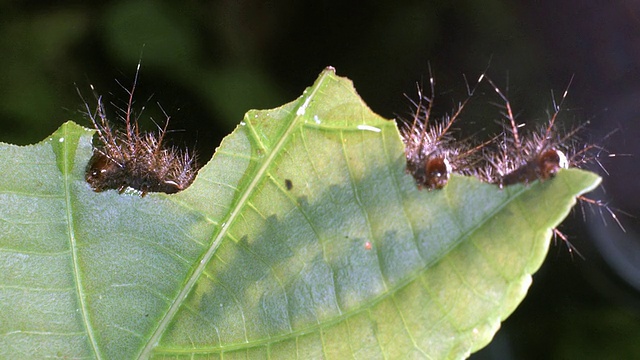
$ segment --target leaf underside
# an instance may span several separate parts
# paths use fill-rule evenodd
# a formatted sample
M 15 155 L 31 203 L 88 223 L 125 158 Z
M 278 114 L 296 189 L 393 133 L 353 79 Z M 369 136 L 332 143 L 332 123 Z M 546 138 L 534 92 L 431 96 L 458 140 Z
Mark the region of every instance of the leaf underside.
M 348 79 L 338 77 L 329 67 L 299 99 L 274 110 L 248 112 L 240 125 L 224 141 L 189 189 L 177 194 L 120 195 L 115 191 L 93 193 L 83 176 L 91 151 L 92 132 L 69 121 L 42 143 L 25 147 L 0 144 L 0 264 L 0 358 L 237 358 L 458 358 L 487 345 L 505 318 L 518 306 L 548 249 L 552 229 L 569 213 L 577 196 L 595 187 L 601 180 L 594 174 L 575 169 L 563 170 L 552 181 L 500 188 L 455 174 L 443 191 L 420 191 L 405 170 L 404 149 L 394 122 L 382 118 L 367 109 Z

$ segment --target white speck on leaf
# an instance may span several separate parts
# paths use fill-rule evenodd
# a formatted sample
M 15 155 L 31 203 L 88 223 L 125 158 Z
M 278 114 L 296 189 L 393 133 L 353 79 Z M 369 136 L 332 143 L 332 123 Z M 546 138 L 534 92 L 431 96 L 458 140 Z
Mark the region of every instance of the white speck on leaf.
M 296 112 L 296 115 L 300 116 L 304 115 L 309 104 L 311 100 L 311 97 L 308 97 L 302 105 Z
M 382 131 L 380 130 L 382 129 L 368 125 L 359 125 L 358 124 L 357 129 L 362 130 L 376 132 L 378 133 Z

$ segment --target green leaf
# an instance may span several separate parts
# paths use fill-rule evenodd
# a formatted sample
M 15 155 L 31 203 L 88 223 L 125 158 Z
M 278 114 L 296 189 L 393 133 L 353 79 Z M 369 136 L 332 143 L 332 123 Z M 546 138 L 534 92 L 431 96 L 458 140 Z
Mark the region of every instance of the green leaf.
M 560 172 L 553 180 L 501 189 L 468 177 L 454 176 L 443 191 L 420 191 L 405 170 L 404 149 L 394 122 L 373 114 L 357 95 L 350 81 L 327 69 L 300 98 L 277 109 L 248 112 L 241 124 L 223 142 L 191 187 L 176 195 L 150 194 L 144 197 L 113 191 L 93 193 L 83 176 L 91 151 L 92 131 L 67 122 L 47 140 L 32 146 L 0 145 L 0 273 L 0 358 L 42 358 L 47 357 L 119 359 L 148 358 L 289 358 L 408 358 L 412 357 L 459 358 L 484 346 L 522 299 L 549 246 L 551 229 L 560 223 L 574 205 L 576 196 L 595 187 L 601 179 L 591 173 L 573 169 Z

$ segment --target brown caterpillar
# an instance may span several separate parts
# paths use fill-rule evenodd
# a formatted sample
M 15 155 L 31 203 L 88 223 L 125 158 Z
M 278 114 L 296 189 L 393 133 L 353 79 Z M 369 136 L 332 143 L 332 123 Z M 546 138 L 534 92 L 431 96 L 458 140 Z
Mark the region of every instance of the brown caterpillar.
M 131 90 L 121 86 L 127 93 L 129 97 L 126 110 L 121 110 L 119 117 L 124 123 L 124 129 L 114 129 L 108 121 L 101 97 L 97 96 L 97 108 L 93 113 L 85 100 L 87 113 L 96 131 L 98 144 L 94 147 L 94 151 L 86 169 L 85 178 L 93 190 L 97 192 L 114 189 L 122 194 L 128 187 L 141 192 L 141 197 L 150 192 L 161 192 L 171 194 L 185 189 L 192 183 L 197 173 L 196 160 L 195 156 L 192 152 L 165 145 L 164 141 L 170 117 L 165 114 L 166 118 L 165 125 L 156 132 L 140 132 L 136 117 L 132 118 L 133 97 L 138 78 L 140 67 L 139 62 Z
M 458 141 L 449 132 L 453 123 L 460 115 L 464 107 L 470 99 L 478 85 L 484 77 L 484 72 L 479 78 L 473 89 L 468 89 L 468 96 L 466 100 L 458 105 L 457 109 L 452 115 L 444 117 L 441 121 L 431 125 L 430 121 L 435 95 L 435 82 L 433 76 L 430 77 L 431 96 L 424 96 L 420 87 L 418 87 L 418 103 L 412 101 L 415 111 L 411 120 L 401 120 L 400 133 L 405 146 L 405 152 L 407 164 L 407 172 L 412 174 L 419 188 L 425 187 L 430 190 L 443 188 L 447 183 L 452 172 L 467 174 L 472 165 L 479 160 L 473 156 L 484 144 L 475 147 L 464 141 Z
M 550 117 L 547 125 L 532 131 L 520 133 L 519 129 L 523 128 L 524 124 L 517 124 L 509 101 L 505 95 L 489 77 L 485 78 L 504 102 L 504 116 L 508 121 L 507 128 L 502 135 L 502 141 L 497 142 L 497 149 L 486 149 L 484 156 L 486 164 L 478 170 L 477 175 L 481 180 L 496 184 L 500 187 L 521 183 L 527 184 L 537 180 L 544 181 L 554 177 L 560 169 L 575 167 L 579 168 L 590 162 L 597 162 L 600 167 L 605 168 L 599 163 L 597 155 L 591 155 L 592 150 L 605 151 L 602 147 L 596 144 L 580 144 L 577 134 L 581 131 L 588 122 L 565 133 L 556 130 L 556 120 L 568 93 L 570 81 L 559 102 L 553 99 L 554 112 Z M 581 205 L 596 206 L 600 209 L 605 209 L 624 232 L 624 228 L 613 211 L 606 203 L 583 196 L 578 196 Z M 553 229 L 554 238 L 559 238 L 566 244 L 570 253 L 574 252 L 582 257 L 575 247 L 570 243 L 568 237 L 557 229 Z
M 496 146 L 492 149 L 487 149 L 484 155 L 486 166 L 478 171 L 478 175 L 482 180 L 496 184 L 501 187 L 521 183 L 527 184 L 536 180 L 544 181 L 552 177 L 562 168 L 577 167 L 586 162 L 586 153 L 597 145 L 588 145 L 579 151 L 575 151 L 576 134 L 583 128 L 579 127 L 563 135 L 556 131 L 555 126 L 556 119 L 568 92 L 568 86 L 558 104 L 554 101 L 554 111 L 546 127 L 520 134 L 519 129 L 523 128 L 524 124 L 517 124 L 509 100 L 488 76 L 486 79 L 504 102 L 504 116 L 508 121 L 502 140 L 496 142 Z

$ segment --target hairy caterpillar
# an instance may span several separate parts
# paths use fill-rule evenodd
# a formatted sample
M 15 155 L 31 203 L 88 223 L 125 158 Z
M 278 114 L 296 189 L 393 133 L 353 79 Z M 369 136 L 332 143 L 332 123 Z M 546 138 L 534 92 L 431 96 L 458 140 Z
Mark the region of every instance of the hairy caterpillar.
M 164 126 L 157 132 L 141 132 L 132 112 L 133 98 L 140 68 L 139 62 L 131 90 L 121 86 L 129 96 L 126 109 L 120 109 L 119 117 L 124 123 L 124 129 L 113 128 L 107 118 L 104 105 L 100 96 L 96 96 L 97 100 L 97 108 L 93 113 L 85 100 L 85 107 L 97 134 L 98 145 L 94 147 L 94 151 L 86 170 L 85 178 L 93 190 L 97 192 L 114 189 L 121 193 L 130 188 L 140 191 L 142 196 L 149 192 L 175 193 L 188 187 L 193 181 L 197 172 L 195 155 L 189 151 L 166 145 L 164 141 L 170 117 L 165 114 L 166 118 Z
M 430 190 L 435 189 L 442 189 L 448 181 L 452 172 L 467 174 L 478 159 L 474 155 L 484 144 L 477 146 L 471 146 L 468 142 L 455 139 L 450 133 L 454 121 L 459 117 L 467 103 L 484 77 L 484 72 L 479 78 L 474 88 L 468 88 L 468 96 L 465 101 L 459 104 L 453 114 L 445 116 L 441 121 L 430 122 L 435 96 L 435 82 L 433 76 L 429 78 L 431 95 L 427 96 L 423 95 L 420 87 L 418 87 L 418 101 L 413 103 L 415 111 L 411 120 L 401 120 L 400 133 L 405 146 L 405 152 L 407 163 L 407 172 L 412 174 L 419 188 L 425 187 Z
M 592 150 L 603 151 L 602 147 L 596 144 L 580 142 L 577 135 L 588 122 L 563 133 L 556 129 L 556 121 L 568 93 L 571 81 L 567 86 L 559 102 L 553 97 L 553 112 L 545 126 L 530 130 L 521 133 L 519 129 L 524 129 L 524 124 L 517 123 L 508 98 L 490 78 L 485 78 L 504 102 L 504 109 L 503 116 L 508 120 L 501 138 L 493 149 L 486 148 L 484 155 L 485 166 L 478 169 L 477 175 L 481 180 L 495 184 L 502 187 L 520 183 L 527 184 L 536 180 L 545 181 L 555 176 L 559 170 L 574 167 L 581 167 L 590 162 L 596 162 L 604 169 L 598 160 L 597 155 L 591 155 Z M 580 203 L 605 209 L 624 232 L 623 227 L 616 215 L 606 203 L 583 196 L 577 196 Z M 555 237 L 563 240 L 571 253 L 575 252 L 581 256 L 565 235 L 558 230 L 553 229 Z
M 501 187 L 521 183 L 527 184 L 536 180 L 543 181 L 553 177 L 560 169 L 572 167 L 580 167 L 591 161 L 597 161 L 597 157 L 589 155 L 592 149 L 603 150 L 600 146 L 593 144 L 581 144 L 577 135 L 588 122 L 564 133 L 556 129 L 556 121 L 568 92 L 571 81 L 565 90 L 559 102 L 553 99 L 553 112 L 545 126 L 532 130 L 524 128 L 525 124 L 517 124 L 510 102 L 506 96 L 490 78 L 485 78 L 504 102 L 504 110 L 503 115 L 508 121 L 504 133 L 500 136 L 501 140 L 495 142 L 493 148 L 485 148 L 484 159 L 485 165 L 478 170 L 477 174 L 482 180 L 496 184 Z M 520 129 L 526 130 L 522 134 Z
M 578 165 L 583 162 L 578 159 L 587 152 L 589 148 L 579 152 L 573 152 L 573 144 L 576 133 L 582 128 L 578 127 L 563 136 L 555 130 L 555 122 L 568 91 L 568 86 L 558 104 L 554 101 L 554 113 L 550 118 L 546 127 L 520 134 L 518 130 L 523 128 L 524 124 L 517 124 L 509 101 L 505 95 L 488 76 L 487 80 L 504 102 L 504 116 L 508 121 L 501 141 L 497 141 L 495 149 L 488 149 L 484 156 L 486 164 L 484 169 L 479 169 L 480 178 L 486 181 L 497 184 L 501 187 L 521 183 L 528 183 L 538 180 L 545 180 L 554 176 L 560 169 Z

